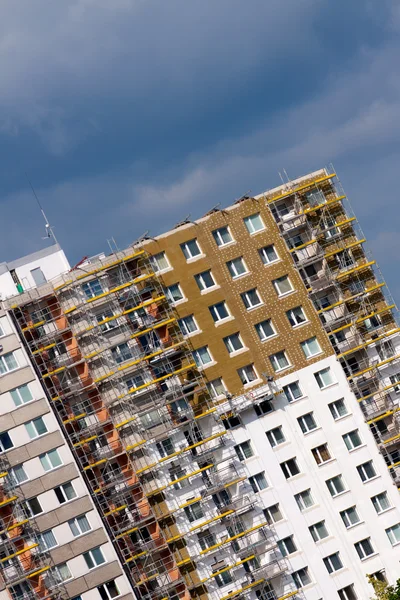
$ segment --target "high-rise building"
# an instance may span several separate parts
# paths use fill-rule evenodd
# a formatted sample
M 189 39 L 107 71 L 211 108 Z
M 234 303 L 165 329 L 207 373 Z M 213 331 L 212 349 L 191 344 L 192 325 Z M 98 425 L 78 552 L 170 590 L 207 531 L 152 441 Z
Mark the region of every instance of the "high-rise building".
M 374 594 L 366 574 L 393 582 L 399 575 L 400 499 L 397 487 L 400 435 L 397 419 L 400 387 L 400 339 L 392 302 L 374 262 L 363 250 L 364 239 L 334 173 L 323 169 L 254 198 L 243 197 L 227 209 L 214 209 L 197 221 L 180 223 L 172 230 L 110 256 L 99 256 L 70 269 L 58 246 L 35 263 L 31 256 L 0 267 L 0 286 L 3 302 L 0 366 L 1 455 L 0 508 L 4 596 L 14 600 L 60 596 L 90 600 L 106 600 L 125 595 L 150 600 L 207 599 L 249 599 L 363 600 Z

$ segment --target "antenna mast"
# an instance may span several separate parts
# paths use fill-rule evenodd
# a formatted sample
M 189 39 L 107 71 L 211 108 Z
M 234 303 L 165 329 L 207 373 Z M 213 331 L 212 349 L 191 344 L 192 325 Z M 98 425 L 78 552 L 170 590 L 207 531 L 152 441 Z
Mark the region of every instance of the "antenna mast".
M 41 239 L 53 238 L 54 242 L 58 245 L 58 242 L 54 233 L 53 227 L 51 226 L 49 222 L 42 206 L 37 195 L 29 178 L 27 174 L 28 173 L 25 173 L 33 194 L 35 198 L 45 222 L 46 233 L 46 237 Z

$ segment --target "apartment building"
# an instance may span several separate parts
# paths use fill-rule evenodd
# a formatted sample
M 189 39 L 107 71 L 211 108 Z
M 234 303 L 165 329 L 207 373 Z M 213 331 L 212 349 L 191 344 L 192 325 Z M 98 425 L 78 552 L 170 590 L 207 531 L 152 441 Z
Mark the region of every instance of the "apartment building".
M 250 473 L 250 482 L 276 532 L 280 551 L 289 561 L 293 581 L 308 600 L 330 599 L 353 600 L 373 595 L 366 574 L 394 581 L 399 575 L 400 523 L 398 481 L 400 432 L 398 419 L 400 384 L 400 344 L 393 303 L 373 259 L 363 250 L 364 238 L 334 172 L 322 170 L 253 198 L 244 197 L 225 209 L 214 209 L 197 221 L 180 223 L 171 231 L 143 242 L 178 314 L 181 330 L 193 347 L 194 360 L 208 381 L 209 392 L 221 406 L 218 414 L 234 439 L 237 456 Z
M 78 598 L 85 600 L 107 600 L 118 595 L 127 600 L 133 598 L 132 591 L 77 465 L 50 405 L 46 394 L 9 313 L 0 309 L 0 556 L 0 598 L 18 600 L 59 597 Z M 4 298 L 24 289 L 34 289 L 35 283 L 44 283 L 69 267 L 64 254 L 56 245 L 12 263 L 0 265 L 0 290 Z

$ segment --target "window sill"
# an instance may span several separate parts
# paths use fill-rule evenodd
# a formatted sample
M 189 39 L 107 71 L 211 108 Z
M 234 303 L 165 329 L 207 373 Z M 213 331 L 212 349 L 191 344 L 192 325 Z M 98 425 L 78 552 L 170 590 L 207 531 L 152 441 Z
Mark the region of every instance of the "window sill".
M 378 516 L 386 513 L 396 508 L 395 506 L 391 506 L 383 510 L 376 514 L 378 515 Z
M 377 479 L 381 477 L 380 474 L 378 474 L 373 477 L 367 480 L 362 482 L 364 484 L 368 484 L 368 483 Z
M 292 366 L 290 363 L 289 365 L 288 365 L 277 370 L 274 370 L 274 371 L 276 374 L 281 373 L 293 367 Z
M 229 353 L 229 357 L 233 358 L 248 351 L 249 349 L 246 347 L 244 347 L 240 349 L 233 352 Z
M 202 330 L 198 330 L 191 332 L 188 334 L 184 334 L 184 338 L 187 339 L 188 339 L 197 335 L 203 333 Z
M 348 527 L 346 527 L 346 531 L 351 530 L 362 524 L 365 524 L 365 521 L 360 521 L 358 522 L 353 524 Z
M 202 253 L 200 254 L 190 258 L 186 259 L 187 264 L 190 264 L 202 259 L 206 257 L 206 255 Z
M 362 563 L 363 562 L 366 561 L 371 558 L 375 557 L 379 555 L 379 552 L 374 552 L 374 553 L 360 559 Z
M 348 450 L 349 454 L 356 452 L 358 450 L 366 447 L 366 444 L 364 443 L 356 447 L 351 449 L 352 450 Z
M 318 426 L 313 429 L 303 433 L 304 436 L 307 436 L 313 433 L 322 429 L 321 426 Z M 324 464 L 326 464 L 325 462 Z
M 265 343 L 269 341 L 277 338 L 279 334 L 277 333 L 274 334 L 266 338 L 260 340 L 261 343 Z
M 269 265 L 278 264 L 276 263 L 281 262 L 281 259 L 279 258 L 273 261 L 268 262 L 264 263 L 263 261 L 263 266 L 266 267 L 271 266 Z
M 262 306 L 264 306 L 264 303 L 262 302 L 254 306 L 248 307 L 250 308 L 246 308 L 247 312 L 251 312 Z
M 200 291 L 201 295 L 205 295 L 205 294 L 209 293 L 218 289 L 220 289 L 220 286 L 218 285 L 215 285 L 211 286 Z
M 186 298 L 182 298 L 182 299 L 175 301 L 171 301 L 171 303 L 174 307 L 184 303 L 188 301 L 188 299 Z
M 305 508 L 302 510 L 299 511 L 303 514 L 309 512 L 314 509 L 317 508 L 321 507 L 320 506 L 319 504 L 313 504 L 312 506 Z
M 286 297 L 292 294 L 298 290 L 293 289 L 293 290 L 286 292 L 283 294 L 279 294 L 278 292 L 278 299 L 281 299 Z
M 295 324 L 297 325 L 292 325 L 292 329 L 298 329 L 304 326 L 309 324 L 310 322 L 311 321 L 307 320 L 301 323 Z
M 350 491 L 350 489 L 347 489 L 333 496 L 330 497 L 333 499 L 335 499 L 344 495 L 345 494 L 349 493 Z
M 338 422 L 345 419 L 350 416 L 352 416 L 353 413 L 348 413 L 348 414 L 341 416 L 335 419 L 334 418 L 334 422 Z
M 227 247 L 232 246 L 238 243 L 237 242 L 236 240 L 235 240 L 233 240 L 224 244 L 218 245 L 216 246 L 220 249 L 223 249 Z
M 236 281 L 242 278 L 250 275 L 251 273 L 248 271 L 244 273 L 238 275 L 232 276 L 232 280 L 235 281 Z
M 263 382 L 262 379 L 259 378 L 245 384 L 243 384 L 243 387 L 246 389 L 248 389 Z
M 199 371 L 203 371 L 206 370 L 206 369 L 216 365 L 217 363 L 217 361 L 212 361 L 206 364 L 207 365 L 202 365 L 197 367 Z
M 218 321 L 217 320 L 214 324 L 216 328 L 217 327 L 224 324 L 225 323 L 229 322 L 235 319 L 235 317 L 230 315 L 230 316 L 227 317 Z
M 251 237 L 253 237 L 266 231 L 266 227 L 263 227 L 263 228 L 256 231 L 250 232 L 248 232 Z
M 328 384 L 328 385 L 318 389 L 320 389 L 320 391 L 324 391 L 334 386 L 338 385 L 338 382 L 334 382 L 330 384 Z
M 321 351 L 315 354 L 311 355 L 305 358 L 308 360 L 311 360 L 315 358 L 316 357 L 320 356 L 324 354 L 324 352 L 322 349 Z
M 292 399 L 293 400 L 288 401 L 286 397 L 286 395 L 284 395 L 289 405 L 291 405 L 295 404 L 295 403 L 303 400 L 308 398 L 308 396 L 306 395 L 296 398 Z
M 173 271 L 173 267 L 169 266 L 167 268 L 155 271 L 156 275 L 161 275 L 171 271 Z
M 318 464 L 317 463 L 318 468 L 320 468 L 326 465 L 336 461 L 336 458 L 332 457 L 334 458 L 330 458 L 330 459 Z

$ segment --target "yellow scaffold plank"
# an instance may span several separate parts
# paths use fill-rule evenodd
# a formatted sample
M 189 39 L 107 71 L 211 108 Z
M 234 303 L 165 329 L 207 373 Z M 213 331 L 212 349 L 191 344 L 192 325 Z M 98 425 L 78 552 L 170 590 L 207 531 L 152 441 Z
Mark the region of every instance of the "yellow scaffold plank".
M 292 597 L 299 593 L 299 590 L 295 590 L 277 599 L 280 600 L 287 600 L 287 599 Z
M 309 208 L 301 212 L 299 212 L 299 215 L 305 215 L 328 206 L 331 206 L 341 201 L 347 196 L 343 195 L 334 198 L 330 200 Z
M 353 295 L 347 298 L 345 298 L 327 307 L 321 309 L 316 312 L 319 314 L 325 312 L 343 304 L 350 301 L 360 297 L 362 295 L 364 295 L 383 287 L 387 284 L 383 283 L 380 283 L 359 293 Z
M 8 472 L 6 471 L 2 472 L 0 472 L 0 478 L 3 478 L 7 476 L 8 474 Z
M 133 556 L 128 558 L 125 562 L 125 564 L 126 564 L 143 556 L 147 554 L 149 552 L 145 551 L 143 551 Z
M 27 576 L 28 579 L 33 578 L 47 571 L 51 568 L 50 565 L 48 565 L 32 573 Z
M 249 561 L 255 558 L 255 554 L 253 554 L 231 565 L 228 565 L 222 569 L 218 571 L 213 572 L 212 575 L 201 580 L 201 584 L 207 581 L 216 577 L 224 572 L 228 571 Z
M 400 465 L 400 461 L 398 461 L 389 465 L 387 465 L 387 466 L 389 470 L 396 467 Z
M 347 271 L 340 273 L 336 276 L 336 279 L 343 279 L 352 274 L 359 271 L 370 267 L 376 263 L 376 261 L 372 260 Z
M 232 598 L 237 595 L 241 594 L 247 590 L 259 585 L 265 581 L 265 579 L 263 578 L 249 584 L 238 590 L 232 592 L 225 596 L 220 599 L 223 600 L 228 600 Z
M 64 315 L 70 314 L 72 312 L 76 310 L 77 306 L 75 305 L 71 307 L 70 308 L 65 310 L 64 313 Z
M 362 238 L 364 239 L 357 240 L 341 248 L 338 248 L 332 251 L 328 252 L 324 254 L 325 258 L 328 258 L 345 250 L 347 250 L 357 246 L 366 242 L 366 238 Z
M 400 433 L 384 441 L 383 444 L 386 445 L 400 438 Z
M 349 328 L 355 325 L 355 324 L 359 324 L 372 317 L 383 313 L 393 309 L 395 306 L 394 304 L 392 305 L 388 305 L 381 309 L 377 311 L 372 312 L 367 315 L 338 328 L 329 332 L 328 335 L 334 334 Z
M 17 496 L 13 496 L 11 497 L 6 499 L 0 502 L 0 507 L 4 506 L 16 500 L 17 500 L 18 497 Z
M 25 524 L 29 522 L 29 519 L 25 519 L 23 520 L 18 522 L 13 524 L 14 525 L 9 526 L 6 530 L 8 531 L 12 531 L 14 529 L 24 525 Z
M 138 530 L 140 528 L 138 527 L 133 527 L 118 535 L 117 535 L 115 539 L 117 540 L 122 538 Z
M 133 444 L 129 445 L 126 447 L 126 451 L 130 451 L 141 446 L 146 443 L 146 440 L 140 440 L 140 441 Z
M 237 478 L 232 481 L 225 484 L 224 485 L 225 489 L 226 488 L 246 480 L 246 477 L 240 477 L 238 478 Z
M 379 421 L 388 417 L 394 414 L 400 410 L 400 407 L 398 407 L 392 410 L 388 411 L 374 418 L 367 421 L 365 422 L 368 424 L 370 424 Z M 361 401 L 359 400 L 358 400 L 359 402 Z
M 384 339 L 391 336 L 400 331 L 400 327 L 390 331 L 377 337 L 378 338 L 371 339 L 353 348 L 342 353 L 337 355 L 337 359 L 347 355 L 357 351 L 358 350 L 367 347 Z
M 65 366 L 62 366 L 48 373 L 43 375 L 42 377 L 45 378 L 50 377 L 59 373 L 67 369 L 66 368 Z
M 198 496 L 198 497 L 192 499 L 178 506 L 179 510 L 180 509 L 184 508 L 194 503 L 198 502 L 202 500 L 202 496 Z
M 138 417 L 135 415 L 115 425 L 115 428 L 118 429 L 129 423 L 133 421 Z M 143 443 L 145 442 L 143 439 L 143 441 L 139 443 Z M 135 446 L 136 444 L 132 445 Z
M 350 380 L 372 370 L 380 367 L 390 363 L 400 358 L 400 354 L 399 354 L 378 363 L 363 370 L 353 374 L 351 376 L 347 377 L 347 380 Z
M 312 180 L 306 183 L 296 187 L 289 191 L 281 192 L 279 195 L 267 200 L 268 204 L 290 196 L 301 191 L 318 184 L 326 181 L 335 177 L 336 173 L 329 175 Z
M 88 465 L 82 469 L 85 471 L 96 467 L 108 461 L 106 460 L 108 459 L 104 458 L 92 464 Z
M 168 487 L 194 476 L 201 473 L 206 470 L 212 468 L 215 464 L 211 463 L 203 467 L 183 476 L 177 479 L 175 479 L 169 482 L 166 487 Z
M 29 331 L 29 330 L 37 328 L 45 324 L 47 322 L 44 320 L 42 320 L 38 322 L 29 326 L 25 327 L 21 329 L 22 332 Z
M 73 447 L 79 447 L 89 442 L 98 438 L 98 436 L 96 435 L 94 435 L 92 436 L 80 441 L 73 444 Z
M 85 417 L 86 415 L 87 417 L 87 413 L 83 412 L 78 415 L 71 417 L 68 419 L 63 421 L 64 426 L 65 425 L 80 419 Z
M 193 558 L 191 557 L 184 559 L 178 562 L 177 565 L 179 567 L 189 563 L 193 561 Z M 165 598 L 161 600 L 168 600 L 168 597 Z
M 312 239 L 301 245 L 295 247 L 289 250 L 290 253 L 293 253 L 300 250 L 305 248 L 310 245 L 316 243 L 317 241 L 316 239 Z
M 267 522 L 263 522 L 265 523 L 260 524 L 229 538 L 205 549 L 200 551 L 200 555 L 206 554 L 207 553 L 235 540 L 240 538 L 267 525 Z
M 202 523 L 195 526 L 189 529 L 190 532 L 194 531 L 203 527 L 209 524 L 219 520 L 234 513 L 235 512 L 231 509 L 223 513 L 212 518 L 202 522 Z
M 56 346 L 56 343 L 52 343 L 46 346 L 42 347 L 34 351 L 32 351 L 32 355 L 35 355 L 46 351 Z
M 154 384 L 167 379 L 182 372 L 186 371 L 196 366 L 194 362 L 192 363 L 191 363 L 187 366 L 179 369 L 161 377 L 155 379 L 140 386 L 136 388 L 132 388 L 129 390 L 129 394 L 135 393 L 136 392 L 142 389 L 144 389 Z
M 34 548 L 38 547 L 39 543 L 34 543 L 16 552 L 5 557 L 0 559 L 0 562 L 3 563 L 13 558 L 23 554 L 33 549 Z
M 206 411 L 196 416 L 194 416 L 195 421 L 196 420 L 204 417 L 215 412 L 217 410 L 216 407 L 212 407 L 214 408 L 209 409 Z
M 112 514 L 118 513 L 119 512 L 127 508 L 128 505 L 126 504 L 124 504 L 120 506 L 104 513 L 103 513 L 105 517 L 109 516 Z

